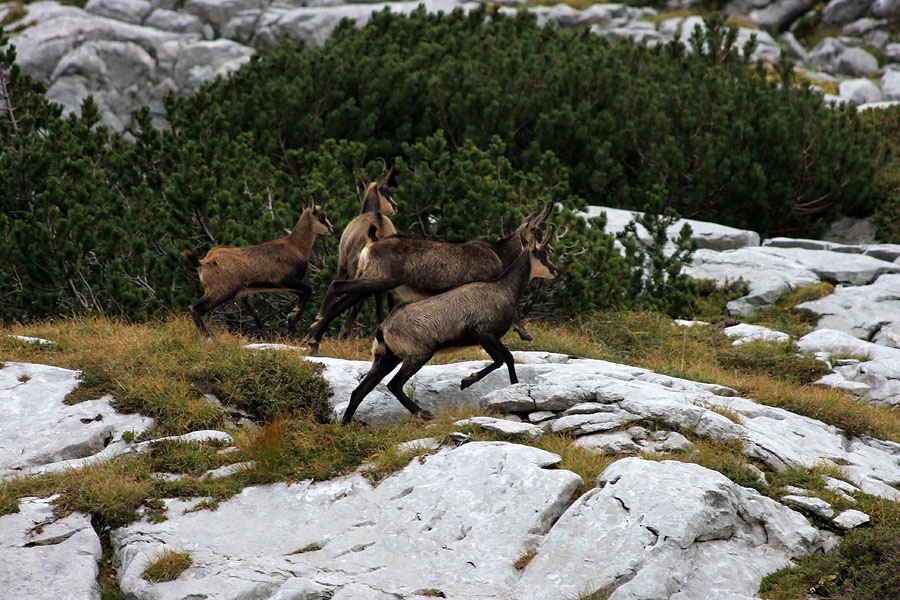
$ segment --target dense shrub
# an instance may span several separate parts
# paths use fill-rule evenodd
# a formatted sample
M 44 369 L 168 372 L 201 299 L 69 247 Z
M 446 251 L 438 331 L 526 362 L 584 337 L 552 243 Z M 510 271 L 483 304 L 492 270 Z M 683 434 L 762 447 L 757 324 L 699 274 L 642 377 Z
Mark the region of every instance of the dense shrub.
M 278 163 L 290 148 L 315 148 L 328 138 L 357 140 L 375 155 L 402 156 L 404 144 L 415 143 L 441 129 L 452 153 L 470 142 L 484 149 L 496 135 L 505 145 L 505 153 L 515 169 L 531 170 L 549 149 L 569 171 L 570 190 L 590 203 L 641 209 L 656 184 L 666 188 L 670 205 L 683 216 L 713 220 L 770 234 L 806 232 L 837 211 L 849 211 L 865 205 L 877 149 L 873 134 L 862 130 L 854 110 L 825 108 L 818 93 L 774 80 L 767 66 L 750 64 L 735 46 L 735 34 L 715 18 L 708 22 L 707 35 L 693 36 L 688 50 L 679 42 L 653 48 L 628 43 L 612 44 L 596 35 L 536 28 L 532 15 L 524 13 L 515 18 L 488 16 L 482 11 L 429 16 L 420 11 L 407 18 L 385 12 L 375 15 L 361 33 L 352 23 L 339 27 L 328 44 L 301 55 L 299 43 L 284 43 L 234 76 L 177 103 L 172 117 L 183 130 L 208 131 L 215 120 L 234 135 L 252 130 L 255 149 Z M 791 79 L 790 69 L 782 65 L 782 76 Z

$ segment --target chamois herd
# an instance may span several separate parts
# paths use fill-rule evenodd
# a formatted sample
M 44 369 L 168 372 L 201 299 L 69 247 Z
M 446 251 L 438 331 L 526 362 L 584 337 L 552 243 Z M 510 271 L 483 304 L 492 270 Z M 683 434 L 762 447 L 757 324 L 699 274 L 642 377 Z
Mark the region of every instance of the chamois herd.
M 518 383 L 513 358 L 500 339 L 512 327 L 525 341 L 532 338 L 518 321 L 517 302 L 531 278 L 554 278 L 559 271 L 551 261 L 553 228 L 546 233 L 541 229 L 551 209 L 546 207 L 529 215 L 511 235 L 492 241 L 442 242 L 399 237 L 389 217 L 398 211 L 387 185 L 394 170 L 385 167 L 375 182 L 364 181 L 366 187 L 360 213 L 347 226 L 341 235 L 337 271 L 304 342 L 314 353 L 330 322 L 349 309 L 340 337 L 348 336 L 362 304 L 369 296 L 375 296 L 377 319 L 382 323 L 376 328 L 371 369 L 353 392 L 341 423 L 348 424 L 364 397 L 399 364 L 399 370 L 386 386 L 409 412 L 432 417 L 405 394 L 403 385 L 440 350 L 480 344 L 494 362 L 461 380 L 463 390 L 505 364 L 511 383 Z M 323 209 L 311 200 L 289 236 L 249 247 L 216 246 L 200 260 L 188 249 L 183 254 L 197 270 L 205 294 L 189 307 L 197 328 L 206 336 L 213 336 L 202 318 L 219 305 L 259 292 L 296 293 L 297 304 L 288 316 L 288 327 L 292 333 L 313 290 L 304 280 L 316 235 L 332 235 L 334 230 Z M 384 317 L 383 303 L 393 306 L 392 293 L 397 293 L 404 301 Z

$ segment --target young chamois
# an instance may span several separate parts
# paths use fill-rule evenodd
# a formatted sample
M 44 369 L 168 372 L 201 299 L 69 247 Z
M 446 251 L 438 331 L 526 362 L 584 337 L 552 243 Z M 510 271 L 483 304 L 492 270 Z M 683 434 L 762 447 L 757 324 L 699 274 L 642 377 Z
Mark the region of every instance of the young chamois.
M 342 233 L 339 245 L 339 258 L 335 280 L 348 280 L 357 278 L 358 261 L 360 253 L 373 236 L 377 240 L 397 233 L 389 217 L 396 214 L 397 206 L 392 199 L 388 183 L 393 172 L 393 165 L 389 170 L 385 167 L 376 182 L 369 182 L 363 175 L 363 180 L 366 190 L 361 206 L 360 214 L 349 223 Z M 361 301 L 352 307 L 348 313 L 338 337 L 343 338 L 349 337 L 363 302 Z M 383 303 L 386 293 L 375 294 L 376 312 L 379 323 L 384 319 Z M 394 306 L 388 294 L 390 307 Z M 322 316 L 321 309 L 317 319 Z
M 190 306 L 190 311 L 196 325 L 201 332 L 212 338 L 212 333 L 202 319 L 205 315 L 221 304 L 259 292 L 276 292 L 297 294 L 298 304 L 288 316 L 288 327 L 293 330 L 311 294 L 311 286 L 303 281 L 307 271 L 310 254 L 316 235 L 333 235 L 333 226 L 328 220 L 323 209 L 311 200 L 290 235 L 258 245 L 243 247 L 218 246 L 210 249 L 204 258 L 199 261 L 189 249 L 182 252 L 189 262 L 198 269 L 199 277 L 204 289 L 204 295 Z
M 409 412 L 431 418 L 431 414 L 423 410 L 405 394 L 403 386 L 438 350 L 479 344 L 484 348 L 494 361 L 487 367 L 468 376 L 460 382 L 463 390 L 506 363 L 511 385 L 518 382 L 512 355 L 500 339 L 510 328 L 517 315 L 516 303 L 532 278 L 554 278 L 559 271 L 550 261 L 550 234 L 541 245 L 533 238 L 499 277 L 490 281 L 473 282 L 421 301 L 399 305 L 377 329 L 373 346 L 373 362 L 369 372 L 353 392 L 341 423 L 349 423 L 362 400 L 389 373 L 401 362 L 401 367 L 387 387 Z
M 343 281 L 333 281 L 327 291 L 318 315 L 304 341 L 314 352 L 329 323 L 346 309 L 371 295 L 395 290 L 404 300 L 415 302 L 447 291 L 466 283 L 494 279 L 512 262 L 532 239 L 548 215 L 551 207 L 530 214 L 513 234 L 496 241 L 443 242 L 396 237 L 375 240 L 368 243 L 361 253 L 357 278 Z M 530 340 L 531 336 L 516 322 L 515 329 L 523 339 Z

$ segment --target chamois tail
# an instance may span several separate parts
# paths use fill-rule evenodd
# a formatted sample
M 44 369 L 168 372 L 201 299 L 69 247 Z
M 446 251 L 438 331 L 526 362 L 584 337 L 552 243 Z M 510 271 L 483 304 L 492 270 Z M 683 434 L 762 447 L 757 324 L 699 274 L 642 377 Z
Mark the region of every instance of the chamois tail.
M 201 265 L 200 261 L 197 258 L 192 252 L 191 250 L 186 249 L 182 253 L 192 266 L 198 269 Z

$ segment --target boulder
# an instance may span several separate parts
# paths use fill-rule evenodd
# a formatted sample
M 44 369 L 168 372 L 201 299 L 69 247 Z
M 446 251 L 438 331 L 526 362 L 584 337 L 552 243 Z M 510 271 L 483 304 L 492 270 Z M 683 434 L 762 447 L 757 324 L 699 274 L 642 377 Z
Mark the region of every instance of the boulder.
M 269 3 L 264 0 L 188 0 L 184 3 L 183 12 L 188 15 L 195 16 L 203 22 L 212 26 L 215 32 L 219 32 L 224 24 L 242 11 L 265 8 Z
M 808 11 L 815 3 L 811 0 L 776 0 L 772 2 L 761 2 L 755 9 L 741 12 L 741 14 L 746 14 L 748 19 L 757 25 L 771 31 L 784 31 L 793 22 Z
M 900 70 L 894 69 L 887 69 L 882 77 L 882 89 L 886 100 L 900 100 Z
M 198 34 L 206 38 L 212 37 L 213 33 L 211 29 L 207 29 L 208 26 L 197 16 L 182 12 L 158 8 L 151 13 L 144 22 L 145 26 L 163 30 L 181 33 L 193 33 Z
M 102 551 L 99 538 L 92 527 L 90 515 L 76 512 L 61 518 L 54 516 L 53 498 L 25 498 L 20 501 L 17 513 L 0 516 L 0 579 L 3 597 L 11 599 L 52 598 L 56 600 L 100 600 L 100 593 L 97 578 Z
M 892 43 L 885 46 L 885 52 L 886 58 L 889 62 L 896 63 L 900 63 L 900 43 Z
M 140 25 L 152 10 L 151 2 L 144 0 L 89 0 L 84 8 L 85 12 L 114 19 L 125 22 Z
M 709 222 L 684 219 L 679 219 L 668 229 L 667 234 L 670 239 L 677 238 L 684 225 L 690 225 L 692 233 L 691 237 L 698 242 L 698 247 L 714 250 L 724 250 L 759 245 L 760 237 L 756 232 L 738 229 Z M 585 211 L 577 214 L 582 218 L 591 219 L 606 213 L 606 226 L 605 231 L 612 234 L 624 231 L 625 226 L 641 216 L 640 212 L 600 206 L 588 206 Z M 637 232 L 639 238 L 646 241 L 650 241 L 650 236 L 644 228 L 639 226 Z
M 783 344 L 790 340 L 790 336 L 782 332 L 776 331 L 769 328 L 750 324 L 743 323 L 727 327 L 722 330 L 724 334 L 733 339 L 732 345 L 740 345 L 755 341 L 760 341 Z
M 0 373 L 0 403 L 4 416 L 0 421 L 0 478 L 13 476 L 29 468 L 90 455 L 102 450 L 112 441 L 120 438 L 125 431 L 140 433 L 153 427 L 153 420 L 136 414 L 118 414 L 111 406 L 109 396 L 72 405 L 65 404 L 64 399 L 78 384 L 78 372 L 50 366 L 12 362 L 6 362 Z
M 839 93 L 842 96 L 860 104 L 875 102 L 880 102 L 883 97 L 881 90 L 878 86 L 869 79 L 860 78 L 846 80 L 840 84 Z
M 873 284 L 858 286 L 840 286 L 831 294 L 822 298 L 800 304 L 798 308 L 810 310 L 822 316 L 817 323 L 817 329 L 836 329 L 847 333 L 862 340 L 870 340 L 882 334 L 882 342 L 900 347 L 900 340 L 893 344 L 890 336 L 892 324 L 900 322 L 900 274 L 886 274 L 880 276 Z
M 875 0 L 872 6 L 872 14 L 876 17 L 886 19 L 893 22 L 900 20 L 900 0 Z
M 762 577 L 800 558 L 829 547 L 833 542 L 830 534 L 820 533 L 800 514 L 748 488 L 738 486 L 719 473 L 695 465 L 670 461 L 658 462 L 626 457 L 608 467 L 598 478 L 598 487 L 581 496 L 562 516 L 536 549 L 536 553 L 509 596 L 521 600 L 566 599 L 607 587 L 614 589 L 613 599 L 666 598 L 677 600 L 704 598 L 712 591 L 751 595 L 756 592 Z M 602 553 L 602 561 L 595 558 L 598 548 Z
M 834 27 L 845 25 L 866 14 L 874 0 L 831 0 L 822 11 L 822 23 L 827 26 Z
M 878 63 L 876 58 L 861 48 L 845 46 L 842 42 L 834 38 L 829 37 L 821 41 L 810 53 L 810 63 L 821 69 L 830 73 L 846 75 L 858 77 L 876 72 L 878 68 Z
M 209 41 L 201 41 L 185 46 L 178 55 L 178 60 L 174 72 L 174 81 L 182 93 L 192 93 L 198 90 L 202 83 L 218 76 L 223 76 L 239 69 L 241 65 L 249 61 L 255 50 L 233 41 L 224 39 Z

